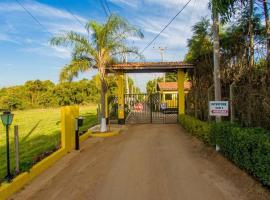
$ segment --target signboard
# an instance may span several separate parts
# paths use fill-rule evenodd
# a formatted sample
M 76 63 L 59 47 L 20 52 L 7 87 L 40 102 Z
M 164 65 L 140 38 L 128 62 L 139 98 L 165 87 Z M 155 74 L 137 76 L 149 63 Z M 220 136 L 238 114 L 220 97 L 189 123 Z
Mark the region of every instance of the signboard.
M 229 116 L 229 102 L 227 101 L 210 101 L 209 104 L 209 115 L 212 116 Z
M 141 112 L 143 109 L 143 104 L 141 103 L 137 103 L 134 105 L 134 109 L 138 112 Z
M 161 103 L 160 106 L 161 110 L 165 110 L 167 108 L 167 104 L 165 103 Z

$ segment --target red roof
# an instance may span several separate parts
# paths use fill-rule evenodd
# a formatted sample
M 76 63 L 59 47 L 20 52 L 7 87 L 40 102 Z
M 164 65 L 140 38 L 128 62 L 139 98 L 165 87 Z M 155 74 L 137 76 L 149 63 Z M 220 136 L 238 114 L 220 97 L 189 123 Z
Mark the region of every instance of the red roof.
M 177 82 L 159 82 L 158 85 L 158 90 L 169 91 L 174 91 L 178 90 L 178 86 Z M 187 91 L 191 89 L 192 83 L 189 81 L 185 81 L 184 84 L 184 90 Z

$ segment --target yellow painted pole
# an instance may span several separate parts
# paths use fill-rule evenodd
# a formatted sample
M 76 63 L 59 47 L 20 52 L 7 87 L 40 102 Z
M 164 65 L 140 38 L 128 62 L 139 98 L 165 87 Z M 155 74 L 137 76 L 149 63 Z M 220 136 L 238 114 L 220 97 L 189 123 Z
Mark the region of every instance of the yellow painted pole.
M 64 150 L 69 151 L 71 151 L 75 146 L 75 117 L 76 119 L 79 115 L 79 106 L 66 106 L 61 108 L 61 146 Z
M 178 103 L 179 115 L 184 114 L 185 114 L 185 101 L 184 84 L 184 71 L 181 69 L 179 69 L 178 72 L 178 77 L 177 75 L 178 81 Z
M 106 92 L 105 97 L 105 114 L 106 122 L 108 125 L 109 117 L 109 112 L 108 97 L 108 92 Z
M 118 73 L 117 78 L 118 94 L 118 123 L 120 124 L 124 124 L 125 120 L 124 122 L 124 74 L 122 73 Z

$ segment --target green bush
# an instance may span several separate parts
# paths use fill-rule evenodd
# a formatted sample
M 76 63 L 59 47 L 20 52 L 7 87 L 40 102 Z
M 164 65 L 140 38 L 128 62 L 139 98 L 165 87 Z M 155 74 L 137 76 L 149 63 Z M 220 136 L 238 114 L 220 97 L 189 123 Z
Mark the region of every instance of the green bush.
M 218 123 L 216 124 L 212 124 L 210 129 L 211 141 L 212 144 L 217 144 L 220 146 L 220 150 L 224 155 L 235 163 L 239 167 L 246 170 L 251 174 L 261 180 L 263 184 L 270 186 L 270 134 L 266 131 L 262 129 L 258 128 L 244 128 L 234 124 L 226 123 Z
M 210 124 L 206 122 L 203 122 L 199 120 L 189 116 L 185 115 L 180 115 L 179 118 L 180 123 L 188 132 L 202 140 L 204 143 L 209 144 L 210 144 Z
M 204 143 L 214 145 L 218 144 L 220 148 L 220 152 L 225 156 L 236 164 L 236 165 L 250 173 L 252 175 L 256 177 L 265 185 L 270 186 L 270 133 L 263 129 L 257 128 L 243 128 L 236 124 L 232 124 L 227 122 L 218 123 L 214 123 L 210 124 L 186 115 L 181 115 L 179 119 L 180 123 L 188 132 L 202 140 Z

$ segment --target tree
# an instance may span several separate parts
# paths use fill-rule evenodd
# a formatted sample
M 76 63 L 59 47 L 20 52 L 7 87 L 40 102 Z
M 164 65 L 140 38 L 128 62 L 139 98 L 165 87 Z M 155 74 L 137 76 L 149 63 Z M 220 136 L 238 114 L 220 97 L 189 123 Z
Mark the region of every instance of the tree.
M 113 14 L 108 17 L 107 21 L 103 24 L 93 21 L 88 22 L 85 27 L 87 32 L 92 34 L 90 38 L 85 35 L 80 34 L 72 31 L 65 34 L 61 36 L 57 36 L 51 39 L 51 44 L 58 46 L 71 46 L 73 49 L 73 56 L 72 60 L 70 64 L 64 67 L 60 75 L 60 80 L 65 81 L 71 81 L 73 77 L 78 76 L 79 72 L 84 72 L 92 68 L 97 68 L 100 76 L 101 90 L 101 132 L 106 132 L 105 107 L 105 95 L 107 91 L 106 76 L 105 70 L 117 57 L 126 54 L 135 54 L 139 55 L 137 48 L 132 47 L 128 47 L 126 44 L 127 38 L 130 36 L 135 36 L 143 38 L 143 35 L 140 31 L 133 27 L 126 21 L 122 18 Z
M 269 14 L 267 0 L 263 0 L 263 5 L 264 11 L 266 31 L 267 45 L 267 66 L 269 74 L 270 74 L 270 27 Z

